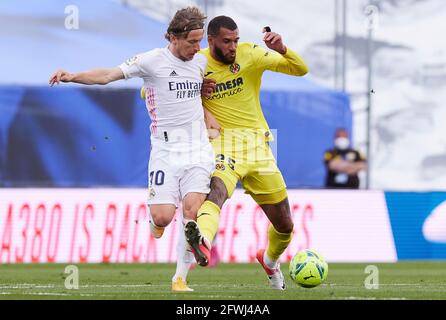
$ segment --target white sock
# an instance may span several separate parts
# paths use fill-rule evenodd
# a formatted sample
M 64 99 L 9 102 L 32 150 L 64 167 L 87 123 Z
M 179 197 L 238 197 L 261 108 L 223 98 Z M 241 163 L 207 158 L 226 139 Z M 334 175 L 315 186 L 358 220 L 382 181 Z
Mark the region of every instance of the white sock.
M 177 252 L 177 259 L 176 272 L 171 281 L 176 281 L 177 278 L 180 277 L 184 280 L 186 280 L 190 267 L 194 260 L 194 256 L 190 249 L 188 244 L 185 239 L 184 228 L 183 222 L 179 218 L 178 229 Z
M 267 255 L 267 251 L 265 249 L 263 260 L 264 258 L 264 262 L 268 268 L 273 269 L 277 268 L 278 266 L 278 260 L 273 260 Z
M 183 253 L 184 251 L 183 260 L 184 262 L 189 264 L 189 269 L 191 265 L 191 264 L 195 262 L 195 258 L 193 254 L 189 244 L 187 243 L 184 231 L 184 226 L 190 221 L 195 221 L 193 220 L 187 219 L 183 219 L 183 223 L 181 224 L 181 228 L 179 228 L 179 231 L 178 246 L 182 245 L 181 249 Z

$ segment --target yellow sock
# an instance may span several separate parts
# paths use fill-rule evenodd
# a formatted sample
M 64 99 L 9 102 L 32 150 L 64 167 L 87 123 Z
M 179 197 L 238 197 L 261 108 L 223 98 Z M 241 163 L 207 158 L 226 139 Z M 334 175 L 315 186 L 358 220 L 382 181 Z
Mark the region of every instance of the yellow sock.
M 276 230 L 271 223 L 268 230 L 268 240 L 267 253 L 268 257 L 275 261 L 279 259 L 280 255 L 285 251 L 292 239 L 292 233 L 281 233 Z
M 201 234 L 212 243 L 213 240 L 218 230 L 219 219 L 220 213 L 220 208 L 214 203 L 208 200 L 202 204 L 202 205 L 198 211 L 197 218 L 197 222 L 200 229 Z

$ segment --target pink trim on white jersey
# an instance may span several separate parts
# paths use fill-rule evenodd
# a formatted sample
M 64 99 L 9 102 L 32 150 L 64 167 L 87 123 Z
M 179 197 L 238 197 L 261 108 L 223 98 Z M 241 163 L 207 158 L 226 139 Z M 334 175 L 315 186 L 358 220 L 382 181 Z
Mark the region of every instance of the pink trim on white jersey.
M 150 119 L 151 117 L 151 122 L 150 129 L 152 134 L 156 134 L 157 124 L 157 117 L 155 101 L 155 92 L 154 88 L 148 87 L 146 87 L 146 106 L 149 113 Z

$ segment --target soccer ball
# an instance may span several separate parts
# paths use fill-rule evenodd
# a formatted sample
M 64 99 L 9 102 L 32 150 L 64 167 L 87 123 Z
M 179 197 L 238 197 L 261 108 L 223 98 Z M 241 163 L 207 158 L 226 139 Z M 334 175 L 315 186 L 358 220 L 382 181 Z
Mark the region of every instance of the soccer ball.
M 305 249 L 297 253 L 290 262 L 289 267 L 289 272 L 292 280 L 300 286 L 307 288 L 311 288 L 315 287 L 319 285 L 326 280 L 328 272 L 328 265 L 325 261 L 323 257 L 318 253 L 313 250 Z

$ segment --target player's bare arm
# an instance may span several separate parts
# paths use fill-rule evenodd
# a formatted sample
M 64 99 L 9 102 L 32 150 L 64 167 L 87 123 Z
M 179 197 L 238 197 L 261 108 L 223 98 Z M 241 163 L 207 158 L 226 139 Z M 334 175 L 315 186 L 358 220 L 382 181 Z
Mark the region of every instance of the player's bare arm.
M 218 122 L 215 118 L 210 111 L 203 107 L 204 113 L 204 119 L 208 133 L 208 136 L 210 140 L 217 138 L 220 134 L 221 127 Z
M 49 85 L 52 86 L 61 82 L 65 82 L 66 83 L 70 82 L 83 84 L 90 85 L 97 84 L 104 85 L 114 81 L 124 79 L 124 75 L 122 71 L 118 66 L 113 68 L 109 68 L 93 69 L 88 71 L 76 73 L 71 73 L 67 71 L 60 69 L 55 72 L 50 78 Z
M 207 130 L 208 130 L 208 135 L 211 140 L 217 138 L 220 134 L 221 127 L 218 122 L 215 118 L 210 111 L 203 107 L 204 113 L 204 118 Z M 202 97 L 207 98 L 211 96 L 215 89 L 216 85 L 216 80 L 209 78 L 204 78 L 202 86 Z

